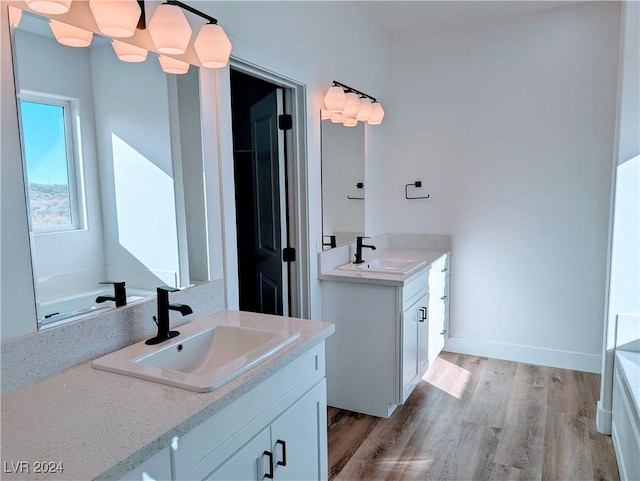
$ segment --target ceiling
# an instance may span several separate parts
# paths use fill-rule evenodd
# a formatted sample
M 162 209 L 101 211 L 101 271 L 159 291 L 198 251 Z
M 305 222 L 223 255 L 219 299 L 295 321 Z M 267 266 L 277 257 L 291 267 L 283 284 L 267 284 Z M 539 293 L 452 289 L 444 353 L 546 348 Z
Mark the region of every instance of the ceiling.
M 357 1 L 353 2 L 360 10 L 391 35 L 437 25 L 472 23 L 539 11 L 579 3 L 583 0 L 556 1 L 546 0 L 531 1 L 505 0 L 490 1 L 478 0 L 459 1 L 455 0 L 428 0 L 418 1 L 389 0 L 385 1 Z

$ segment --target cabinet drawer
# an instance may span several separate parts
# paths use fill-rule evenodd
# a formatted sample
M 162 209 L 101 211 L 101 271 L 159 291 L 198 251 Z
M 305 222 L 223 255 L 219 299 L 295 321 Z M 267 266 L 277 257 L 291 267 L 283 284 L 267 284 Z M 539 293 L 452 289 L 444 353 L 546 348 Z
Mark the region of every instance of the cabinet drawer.
M 428 292 L 428 288 L 429 270 L 427 269 L 417 277 L 402 288 L 402 311 L 405 311 L 413 305 L 414 303 Z

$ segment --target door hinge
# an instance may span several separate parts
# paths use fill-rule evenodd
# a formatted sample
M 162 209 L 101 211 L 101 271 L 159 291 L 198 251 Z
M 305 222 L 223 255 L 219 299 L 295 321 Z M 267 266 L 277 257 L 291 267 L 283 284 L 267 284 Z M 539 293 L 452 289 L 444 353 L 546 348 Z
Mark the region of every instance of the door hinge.
M 282 254 L 283 258 L 283 262 L 295 262 L 296 258 L 296 253 L 295 248 L 291 247 L 287 247 L 283 249 Z
M 288 114 L 281 114 L 278 118 L 278 125 L 279 129 L 284 131 L 293 129 L 292 128 L 293 123 L 292 120 L 292 115 Z

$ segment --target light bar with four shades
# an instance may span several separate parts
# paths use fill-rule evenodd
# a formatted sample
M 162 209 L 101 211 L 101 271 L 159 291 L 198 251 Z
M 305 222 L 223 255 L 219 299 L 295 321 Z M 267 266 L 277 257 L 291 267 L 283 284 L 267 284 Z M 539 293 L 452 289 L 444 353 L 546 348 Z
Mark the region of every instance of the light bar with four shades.
M 365 122 L 369 125 L 377 125 L 381 124 L 384 116 L 384 110 L 381 105 L 376 99 L 365 93 L 334 80 L 333 86 L 329 88 L 324 98 L 325 109 L 322 110 L 321 114 L 322 120 L 331 120 L 332 123 L 341 123 L 346 127 L 355 127 L 359 121 Z

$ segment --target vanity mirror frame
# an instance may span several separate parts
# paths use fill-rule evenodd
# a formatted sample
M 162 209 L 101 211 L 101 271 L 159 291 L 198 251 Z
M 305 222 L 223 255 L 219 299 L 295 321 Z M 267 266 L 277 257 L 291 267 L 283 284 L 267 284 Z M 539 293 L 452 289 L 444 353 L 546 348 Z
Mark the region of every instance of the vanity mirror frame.
M 35 309 L 36 295 L 28 230 L 27 215 L 19 219 L 17 213 L 27 211 L 23 179 L 21 148 L 18 124 L 17 88 L 11 63 L 13 56 L 11 33 L 8 24 L 8 8 L 16 8 L 46 18 L 47 16 L 32 11 L 22 2 L 9 1 L 2 4 L 2 34 L 3 38 L 2 67 L 3 80 L 10 78 L 14 81 L 11 88 L 3 89 L 2 98 L 3 135 L 2 152 L 2 228 L 3 232 L 15 232 L 10 241 L 3 235 L 2 244 L 2 300 L 11 298 L 13 302 L 2 302 L 1 321 L 3 340 L 34 332 L 37 328 Z M 201 133 L 205 128 L 205 122 L 211 125 L 211 108 L 206 108 L 205 101 L 212 101 L 211 95 L 203 94 L 207 89 L 212 92 L 215 78 L 211 70 L 199 68 L 199 81 L 200 125 Z M 89 11 L 88 2 L 73 2 L 71 10 L 67 14 L 54 17 L 61 21 L 81 27 L 100 35 Z M 220 231 L 211 225 L 211 216 L 215 222 L 215 215 L 210 215 L 201 228 L 208 240 L 205 248 L 206 252 L 199 254 L 197 261 L 206 272 L 207 282 L 217 275 L 218 268 L 211 259 L 211 241 Z M 212 175 L 211 165 L 217 164 L 217 154 L 202 140 L 202 169 L 205 181 L 200 180 L 203 191 L 215 192 L 218 187 L 216 175 Z M 147 32 L 139 31 L 128 42 L 154 52 Z M 195 66 L 199 67 L 195 53 L 189 49 L 182 58 Z M 216 202 L 205 195 L 203 211 L 208 212 L 215 208 Z M 19 188 L 15 183 L 20 178 Z

